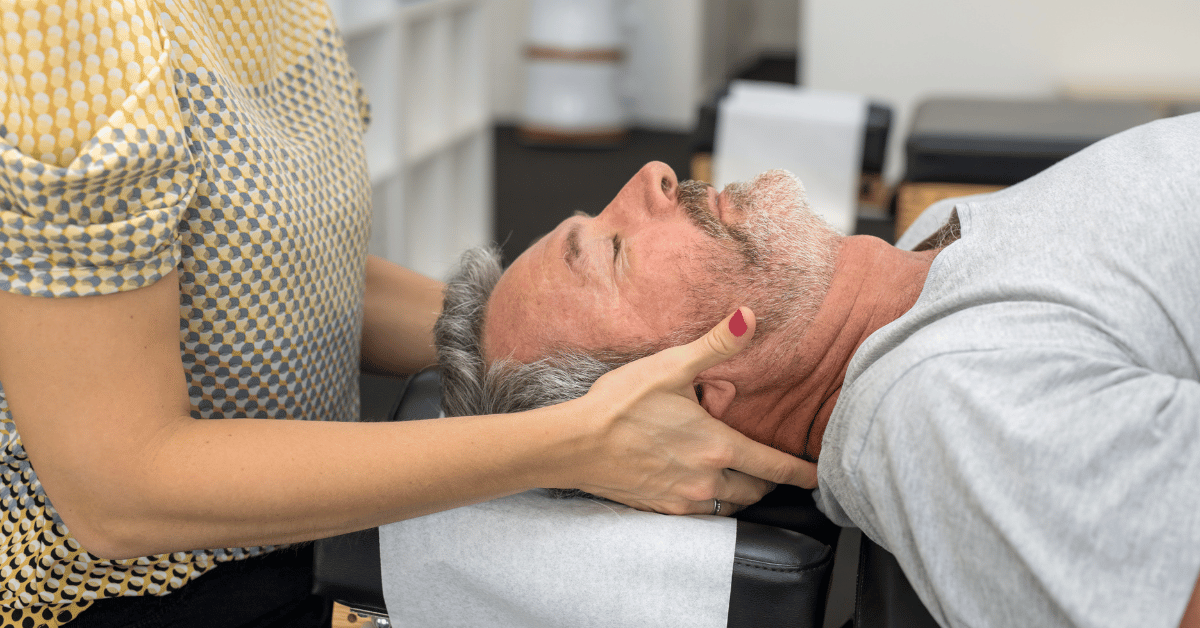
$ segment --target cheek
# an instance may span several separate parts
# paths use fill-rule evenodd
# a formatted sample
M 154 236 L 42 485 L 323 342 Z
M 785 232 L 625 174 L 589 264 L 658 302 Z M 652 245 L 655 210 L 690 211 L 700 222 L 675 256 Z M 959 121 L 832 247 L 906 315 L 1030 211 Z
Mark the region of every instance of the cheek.
M 728 299 L 736 297 L 740 287 L 746 283 L 743 278 L 744 270 L 737 256 L 714 245 L 705 250 L 699 250 L 688 257 L 681 266 L 677 283 L 686 290 L 686 296 L 693 301 L 707 302 L 707 307 L 720 309 L 725 306 Z
M 619 311 L 623 313 L 620 330 L 632 337 L 662 339 L 673 333 L 684 332 L 688 336 L 697 327 L 708 323 L 715 315 L 719 321 L 730 304 L 728 281 L 714 281 L 712 270 L 716 258 L 722 254 L 728 255 L 716 241 L 702 234 L 692 225 L 683 223 L 667 224 L 661 222 L 654 224 L 654 230 L 641 232 L 630 244 L 625 275 L 621 280 Z
M 681 333 L 689 338 L 706 330 L 705 325 L 714 324 L 725 315 L 730 299 L 728 286 L 715 282 L 708 271 L 694 259 L 681 259 L 677 257 L 660 261 L 652 278 L 628 293 L 626 310 L 637 314 L 637 323 L 626 328 L 628 333 L 662 339 L 674 333 Z
M 640 285 L 621 292 L 619 302 L 612 310 L 608 318 L 604 323 L 609 331 L 605 341 L 610 345 L 637 345 L 663 336 L 671 327 L 671 308 L 662 306 L 664 302 L 671 302 L 670 297 L 664 296 L 669 293 L 664 287 L 648 282 L 647 285 Z
M 685 231 L 678 227 L 656 236 L 654 246 L 644 247 L 639 252 L 636 268 L 650 277 L 654 277 L 658 285 L 689 285 L 703 278 L 714 260 L 720 253 L 720 246 L 718 242 L 708 237 L 702 237 L 693 227 Z

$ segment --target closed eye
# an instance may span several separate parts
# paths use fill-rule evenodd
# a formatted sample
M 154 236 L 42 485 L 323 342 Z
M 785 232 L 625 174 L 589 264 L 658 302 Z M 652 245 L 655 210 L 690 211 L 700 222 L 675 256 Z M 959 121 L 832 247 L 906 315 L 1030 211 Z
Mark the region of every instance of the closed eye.
M 621 240 L 619 235 L 615 234 L 612 239 L 613 245 L 613 261 L 615 265 L 621 248 Z

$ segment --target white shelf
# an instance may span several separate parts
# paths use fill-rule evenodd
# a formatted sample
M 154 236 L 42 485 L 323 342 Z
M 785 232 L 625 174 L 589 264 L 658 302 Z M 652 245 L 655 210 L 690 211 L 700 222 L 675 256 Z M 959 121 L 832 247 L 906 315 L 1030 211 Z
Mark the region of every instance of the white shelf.
M 373 187 L 396 178 L 401 174 L 401 164 L 397 155 L 391 154 L 378 157 L 373 160 L 368 156 L 368 163 L 370 182 Z
M 479 61 L 486 58 L 486 35 L 485 14 L 481 5 L 462 3 L 448 14 L 449 40 L 456 43 L 450 48 L 449 75 L 456 79 L 447 83 L 450 112 L 450 124 L 452 128 L 476 127 L 488 117 L 489 101 L 487 94 L 487 79 L 486 64 Z
M 436 136 L 423 138 L 426 142 L 422 144 L 414 143 L 405 154 L 406 166 L 416 166 L 436 155 L 443 153 L 466 140 L 474 137 L 486 130 L 491 125 L 484 119 L 480 118 L 468 123 L 463 123 L 459 128 L 447 129 Z
M 329 4 L 339 25 L 339 29 L 347 42 L 363 35 L 388 28 L 390 22 L 395 19 L 400 9 L 399 5 L 392 0 L 330 0 Z
M 371 252 L 434 277 L 444 277 L 464 248 L 488 243 L 492 239 L 491 174 L 492 166 L 491 123 L 487 93 L 486 0 L 344 0 L 334 3 L 336 15 L 341 16 L 348 53 L 372 104 L 372 123 L 364 139 L 374 198 Z

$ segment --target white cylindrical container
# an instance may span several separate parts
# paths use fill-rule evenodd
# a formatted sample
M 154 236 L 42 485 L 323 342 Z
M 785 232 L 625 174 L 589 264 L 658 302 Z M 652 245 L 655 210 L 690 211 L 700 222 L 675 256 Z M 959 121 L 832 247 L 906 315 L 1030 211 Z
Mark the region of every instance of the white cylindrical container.
M 629 117 L 620 94 L 625 39 L 619 18 L 624 0 L 534 0 L 532 4 L 525 58 L 527 71 L 524 109 L 519 129 L 520 136 L 528 143 L 605 146 L 620 142 L 627 134 Z
M 623 0 L 532 0 L 527 40 L 529 45 L 570 50 L 622 50 L 625 44 L 625 36 L 621 29 L 618 17 L 623 4 Z

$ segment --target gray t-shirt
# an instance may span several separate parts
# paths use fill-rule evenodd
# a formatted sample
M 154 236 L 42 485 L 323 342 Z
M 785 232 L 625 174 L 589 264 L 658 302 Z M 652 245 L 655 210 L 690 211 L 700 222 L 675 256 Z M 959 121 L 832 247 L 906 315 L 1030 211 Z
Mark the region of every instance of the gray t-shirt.
M 963 237 L 936 256 L 919 300 L 907 314 L 869 337 L 852 359 L 839 400 L 825 434 L 819 465 L 818 504 L 839 525 L 853 525 L 894 554 L 925 605 L 943 626 L 1177 626 L 1200 569 L 1200 114 L 1157 121 L 1104 140 L 1027 181 L 997 193 L 946 202 L 931 208 L 900 245 L 911 247 L 940 226 L 956 208 Z

